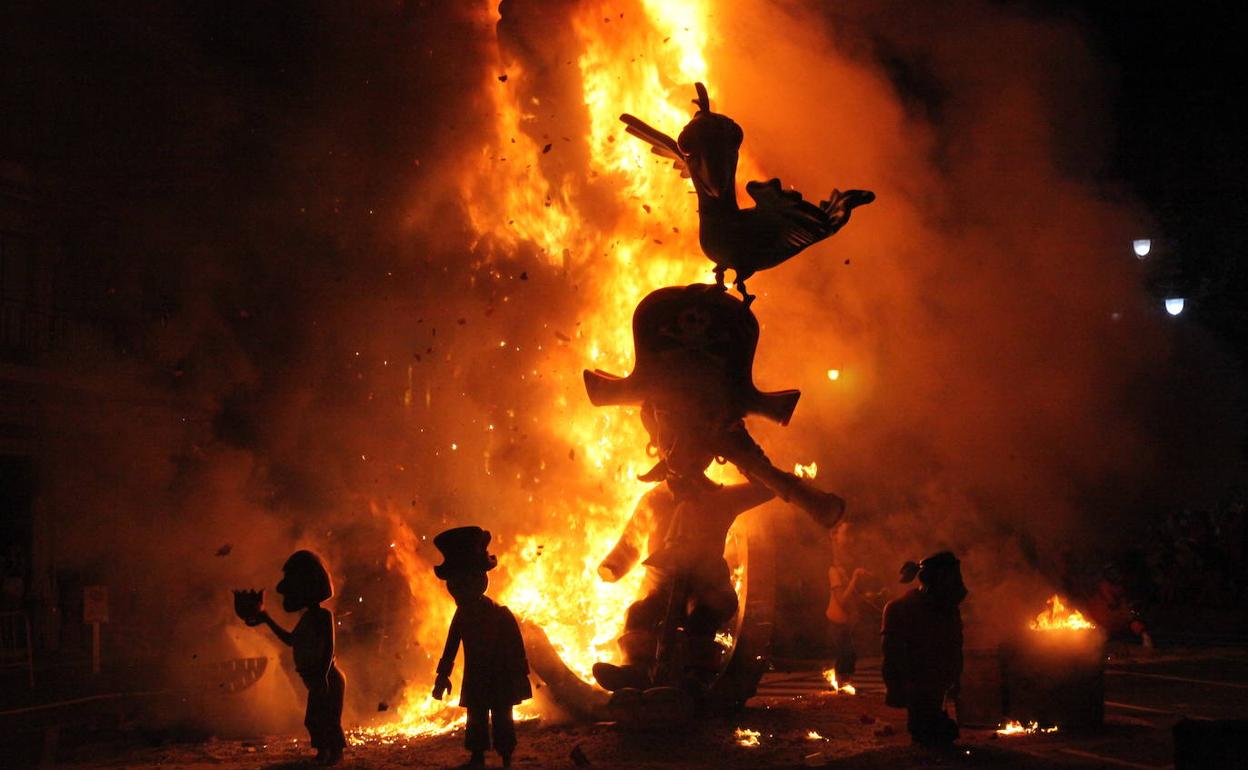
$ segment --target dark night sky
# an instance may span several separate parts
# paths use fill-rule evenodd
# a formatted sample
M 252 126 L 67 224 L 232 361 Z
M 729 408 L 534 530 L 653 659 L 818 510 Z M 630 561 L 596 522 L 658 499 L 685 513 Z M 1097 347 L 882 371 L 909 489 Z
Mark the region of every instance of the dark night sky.
M 392 136 L 371 142 L 371 133 L 398 130 L 394 121 L 378 119 L 380 105 L 405 95 L 419 105 L 422 90 L 455 84 L 447 63 L 426 62 L 427 74 L 387 83 L 386 66 L 394 56 L 374 50 L 378 41 L 416 48 L 421 38 L 454 34 L 421 3 L 410 4 L 406 27 L 386 34 L 371 28 L 365 12 L 352 28 L 311 6 L 227 1 L 209 4 L 132 4 L 124 15 L 112 5 L 79 4 L 56 11 L 43 4 L 9 4 L 3 69 L 4 121 L 0 121 L 0 155 L 71 192 L 78 213 L 97 211 L 103 197 L 122 207 L 143 207 L 152 201 L 231 191 L 218 210 L 186 212 L 206 228 L 238 217 L 236 191 L 289 183 L 292 173 L 313 185 L 317 170 L 281 168 L 284 152 L 273 142 L 289 140 L 292 128 L 316 121 L 331 122 L 360 139 L 350 151 L 396 146 Z M 1055 3 L 1008 3 L 1038 15 L 1057 15 L 1081 21 L 1117 76 L 1111 170 L 1148 203 L 1168 241 L 1157 291 L 1176 289 L 1196 298 L 1191 315 L 1243 349 L 1248 322 L 1240 309 L 1248 305 L 1248 279 L 1238 257 L 1244 241 L 1248 194 L 1242 124 L 1236 115 L 1248 66 L 1242 44 L 1248 15 L 1240 4 L 1209 2 L 1181 11 L 1171 4 L 1109 3 L 1086 0 L 1061 0 Z M 353 87 L 367 71 L 376 76 L 363 95 Z
M 1224 335 L 1242 353 L 1248 345 L 1248 276 L 1241 258 L 1248 229 L 1248 171 L 1242 110 L 1248 59 L 1243 40 L 1248 28 L 1248 14 L 1241 3 L 1208 2 L 1184 10 L 1172 4 L 1110 3 L 1081 0 L 1063 0 L 1066 12 L 1087 21 L 1095 44 L 1117 69 L 1118 95 L 1113 112 L 1118 140 L 1113 146 L 1112 167 L 1148 205 L 1167 237 L 1174 284 L 1178 291 L 1205 297 L 1192 306 L 1194 317 Z

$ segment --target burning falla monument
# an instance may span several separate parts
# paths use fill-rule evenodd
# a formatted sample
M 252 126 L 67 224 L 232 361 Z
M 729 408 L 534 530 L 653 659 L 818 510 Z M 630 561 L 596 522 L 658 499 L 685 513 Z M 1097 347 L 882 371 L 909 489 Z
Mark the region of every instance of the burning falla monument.
M 743 132 L 731 118 L 711 112 L 706 87 L 697 83 L 698 111 L 676 140 L 628 114 L 622 116 L 629 133 L 646 141 L 692 182 L 699 201 L 699 244 L 715 265 L 717 283 L 657 288 L 640 301 L 632 317 L 635 369 L 625 378 L 601 371 L 584 371 L 585 387 L 594 406 L 637 406 L 656 463 L 639 478 L 657 485 L 644 495 L 620 539 L 599 569 L 604 580 L 616 581 L 641 561 L 647 571 L 641 598 L 631 605 L 619 643 L 624 664 L 598 663 L 593 670 L 599 685 L 613 693 L 607 709 L 622 722 L 661 722 L 686 717 L 695 711 L 737 706 L 752 694 L 764 667 L 757 649 L 737 639 L 735 653 L 727 662 L 716 638 L 742 609 L 724 556 L 725 538 L 736 517 L 776 496 L 797 506 L 824 527 L 831 527 L 844 515 L 845 501 L 775 467 L 745 427 L 745 416 L 764 416 L 783 425 L 789 422 L 800 394 L 796 389 L 765 393 L 754 386 L 752 368 L 760 331 L 744 282 L 755 271 L 776 265 L 841 229 L 853 208 L 875 200 L 868 190 L 837 191 L 816 207 L 796 192 L 782 190 L 778 179 L 746 185 L 757 206 L 742 210 L 736 204 L 735 173 Z M 705 475 L 712 462 L 731 463 L 746 477 L 743 483 L 719 485 Z M 724 271 L 733 267 L 741 301 L 725 292 Z

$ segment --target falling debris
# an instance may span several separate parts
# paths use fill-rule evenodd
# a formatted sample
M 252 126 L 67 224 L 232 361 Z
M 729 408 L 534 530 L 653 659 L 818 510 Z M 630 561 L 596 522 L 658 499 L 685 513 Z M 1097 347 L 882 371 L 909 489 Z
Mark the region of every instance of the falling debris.
M 545 154 L 549 153 L 552 148 L 552 143 L 546 143 L 542 148 L 542 153 Z
M 498 76 L 498 80 L 505 83 L 508 79 L 508 75 L 504 73 Z
M 232 552 L 232 548 L 231 544 L 227 543 L 218 548 L 215 554 L 218 557 L 223 557 L 227 556 Z
M 378 703 L 377 710 L 379 712 L 384 712 L 389 710 L 389 705 L 386 701 L 382 701 Z

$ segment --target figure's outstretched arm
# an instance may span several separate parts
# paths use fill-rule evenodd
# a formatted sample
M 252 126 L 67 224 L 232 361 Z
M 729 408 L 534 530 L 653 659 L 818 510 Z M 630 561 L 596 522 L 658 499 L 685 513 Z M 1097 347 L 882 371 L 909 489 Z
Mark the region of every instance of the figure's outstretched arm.
M 647 546 L 647 541 L 655 520 L 655 506 L 663 503 L 659 498 L 665 494 L 664 486 L 658 486 L 646 493 L 638 502 L 617 543 L 599 565 L 598 572 L 600 579 L 609 582 L 616 582 L 630 572 L 640 559 L 642 549 Z
M 262 611 L 259 616 L 260 620 L 271 629 L 280 641 L 288 646 L 293 646 L 294 638 L 293 633 L 287 630 L 277 623 L 272 618 L 266 611 Z

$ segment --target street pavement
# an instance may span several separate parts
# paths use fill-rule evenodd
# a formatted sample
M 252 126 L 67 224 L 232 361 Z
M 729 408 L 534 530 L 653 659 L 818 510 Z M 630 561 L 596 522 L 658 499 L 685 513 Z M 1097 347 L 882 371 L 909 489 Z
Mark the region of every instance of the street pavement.
M 1248 713 L 1248 648 L 1149 651 L 1136 648 L 1111 652 L 1106 669 L 1106 721 L 1102 728 L 1000 738 L 993 730 L 964 729 L 956 750 L 937 755 L 909 746 L 903 711 L 884 706 L 878 659 L 862 661 L 853 679 L 857 695 L 831 694 L 820 670 L 769 673 L 748 706 L 739 713 L 660 733 L 628 733 L 608 724 L 569 724 L 546 720 L 520 725 L 521 745 L 516 755 L 517 768 L 574 768 L 573 749 L 594 768 L 793 768 L 819 766 L 848 770 L 884 768 L 1128 768 L 1156 770 L 1173 766 L 1172 726 L 1182 717 L 1212 719 L 1244 718 Z M 227 767 L 268 770 L 297 766 L 308 754 L 305 735 L 225 738 L 164 736 L 114 730 L 104 735 L 48 724 L 54 741 L 26 729 L 21 740 L 45 743 L 23 752 L 4 752 L 5 762 L 19 756 L 46 767 L 206 770 Z M 451 767 L 465 760 L 460 733 L 427 738 L 401 738 L 383 741 L 356 736 L 343 768 L 364 770 L 419 767 Z M 13 736 L 11 719 L 0 713 L 0 738 Z

